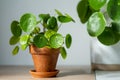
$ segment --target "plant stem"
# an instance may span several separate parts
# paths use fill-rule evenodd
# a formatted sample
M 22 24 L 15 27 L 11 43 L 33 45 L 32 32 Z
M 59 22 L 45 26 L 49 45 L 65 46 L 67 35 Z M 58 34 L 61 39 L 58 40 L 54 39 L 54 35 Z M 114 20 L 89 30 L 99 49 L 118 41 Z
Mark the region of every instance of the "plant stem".
M 45 32 L 45 29 L 46 25 L 47 24 L 43 23 L 43 32 Z
M 62 23 L 57 27 L 59 27 L 58 30 L 61 28 L 62 24 Z
M 43 27 L 43 32 L 45 32 L 45 27 Z

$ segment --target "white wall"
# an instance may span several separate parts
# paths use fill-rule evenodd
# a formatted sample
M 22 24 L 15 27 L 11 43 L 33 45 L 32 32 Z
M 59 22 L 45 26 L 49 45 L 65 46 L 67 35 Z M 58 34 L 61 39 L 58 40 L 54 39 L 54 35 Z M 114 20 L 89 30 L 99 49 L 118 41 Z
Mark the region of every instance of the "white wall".
M 62 12 L 70 14 L 74 19 L 75 19 L 76 23 L 72 23 L 63 25 L 63 27 L 61 27 L 60 32 L 64 33 L 62 34 L 70 33 L 73 37 L 73 42 L 72 47 L 66 52 L 68 52 L 68 56 L 66 60 L 63 60 L 60 55 L 58 63 L 58 65 L 90 65 L 90 56 L 89 41 L 89 37 L 87 32 L 86 31 L 86 26 L 81 24 L 77 15 L 76 8 L 76 6 L 79 1 L 80 0 L 0 0 L 0 65 L 33 65 L 31 57 L 28 50 L 24 51 L 26 52 L 20 51 L 18 55 L 14 56 L 12 56 L 11 51 L 13 47 L 9 45 L 9 39 L 12 34 L 11 35 L 10 29 L 10 25 L 12 20 L 19 20 L 19 18 L 23 13 L 27 13 L 30 12 L 36 15 L 36 16 L 40 13 L 49 13 L 54 14 L 54 9 L 57 9 L 61 11 Z

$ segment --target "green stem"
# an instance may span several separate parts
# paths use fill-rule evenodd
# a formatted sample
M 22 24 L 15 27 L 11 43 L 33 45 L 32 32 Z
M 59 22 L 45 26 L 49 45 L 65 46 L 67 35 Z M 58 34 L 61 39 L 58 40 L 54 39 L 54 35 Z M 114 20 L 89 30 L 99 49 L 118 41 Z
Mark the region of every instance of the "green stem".
M 59 27 L 58 30 L 61 28 L 62 24 L 62 23 L 57 27 Z
M 45 32 L 45 26 L 43 29 L 43 32 Z
M 45 23 L 41 24 L 43 23 L 40 24 L 43 26 L 43 32 L 45 32 Z

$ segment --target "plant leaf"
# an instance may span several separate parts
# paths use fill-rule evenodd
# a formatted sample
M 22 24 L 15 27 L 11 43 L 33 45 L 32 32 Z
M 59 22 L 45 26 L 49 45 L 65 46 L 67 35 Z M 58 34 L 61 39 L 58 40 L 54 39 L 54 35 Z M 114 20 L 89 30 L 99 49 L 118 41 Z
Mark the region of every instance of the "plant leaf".
M 47 24 L 47 29 L 50 29 L 56 31 L 58 30 L 58 26 L 57 19 L 54 17 L 52 17 L 48 19 Z
M 66 51 L 64 47 L 61 47 L 60 50 L 61 55 L 63 59 L 66 59 L 67 55 Z
M 22 31 L 19 25 L 19 22 L 17 21 L 13 21 L 11 24 L 11 31 L 14 36 L 19 37 L 22 33 Z
M 54 48 L 58 48 L 62 46 L 64 41 L 64 39 L 62 35 L 57 33 L 58 34 L 55 34 L 51 36 L 49 41 L 50 43 L 50 47 Z
M 106 25 L 106 21 L 102 13 L 98 12 L 96 12 L 92 14 L 88 21 L 87 26 L 87 30 L 90 36 L 91 36 L 95 37 L 100 35 L 104 30 Z
M 62 23 L 66 23 L 72 21 L 73 21 L 73 19 L 69 17 L 65 16 L 58 16 L 58 20 Z
M 88 0 L 88 1 L 90 5 L 93 9 L 98 10 L 103 6 L 105 5 L 103 4 L 105 4 L 107 0 Z
M 50 14 L 39 14 L 40 21 L 42 21 L 42 24 L 47 23 L 47 21 L 50 17 Z
M 35 27 L 32 33 L 36 34 L 40 32 L 40 27 Z
M 45 32 L 45 37 L 48 39 L 50 39 L 51 36 L 55 34 L 56 34 L 56 32 L 52 30 L 49 30 Z
M 71 18 L 71 19 L 74 23 L 75 21 L 70 15 L 66 13 L 66 15 L 65 13 L 66 17 Z
M 28 32 L 32 32 L 36 26 L 37 22 L 36 17 L 32 14 L 28 13 L 26 14 L 25 14 L 21 17 L 20 22 L 20 27 L 21 27 L 23 31 Z
M 18 54 L 19 48 L 17 45 L 13 50 L 12 53 L 13 55 L 17 55 Z
M 97 37 L 100 42 L 105 45 L 112 45 L 118 42 L 119 41 L 119 37 L 112 31 L 111 27 L 106 27 L 103 33 Z
M 70 48 L 72 42 L 72 38 L 70 34 L 67 34 L 65 39 L 66 47 L 69 48 Z
M 112 30 L 120 35 L 120 23 L 112 22 Z
M 27 44 L 29 39 L 29 35 L 25 34 L 27 35 L 22 35 L 20 38 L 20 44 L 22 45 Z
M 81 22 L 84 23 L 86 23 L 91 15 L 92 15 L 93 12 L 95 12 L 95 10 L 93 10 L 89 7 L 88 0 L 82 0 L 78 3 L 77 8 L 77 12 Z
M 22 50 L 26 50 L 26 49 L 28 46 L 28 44 L 22 44 L 21 47 Z
M 48 41 L 44 36 L 43 34 L 39 34 L 35 36 L 33 40 L 35 45 L 40 48 L 45 47 L 43 46 L 47 46 L 48 42 Z
M 55 11 L 59 16 L 63 16 L 63 15 L 59 10 L 55 9 Z
M 17 44 L 20 38 L 15 36 L 12 36 L 9 41 L 10 46 L 11 45 L 13 45 Z
M 110 16 L 110 18 L 116 22 L 120 22 L 120 4 L 119 6 L 120 0 L 109 0 L 107 7 L 107 11 L 109 16 Z

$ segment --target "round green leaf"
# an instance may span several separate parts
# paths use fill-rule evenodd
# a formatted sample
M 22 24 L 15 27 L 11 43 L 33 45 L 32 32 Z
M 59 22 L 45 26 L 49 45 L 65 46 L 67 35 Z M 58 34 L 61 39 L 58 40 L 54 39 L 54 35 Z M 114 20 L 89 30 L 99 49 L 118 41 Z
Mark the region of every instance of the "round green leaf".
M 18 54 L 19 48 L 17 45 L 13 50 L 12 53 L 14 55 Z
M 88 0 L 89 2 L 89 4 L 93 9 L 98 10 L 105 4 L 107 0 Z
M 19 37 L 22 33 L 22 31 L 19 25 L 19 22 L 17 21 L 13 21 L 11 24 L 11 31 L 14 36 Z
M 43 24 L 48 22 L 46 21 L 50 18 L 50 14 L 39 14 L 40 21 L 43 21 L 41 23 Z
M 22 45 L 27 44 L 29 39 L 29 35 L 24 35 L 20 37 L 20 44 Z
M 10 46 L 11 45 L 13 45 L 17 44 L 20 38 L 15 36 L 12 36 L 9 41 Z
M 60 50 L 61 55 L 63 59 L 66 59 L 67 55 L 66 51 L 64 47 L 61 47 Z
M 48 41 L 44 36 L 43 34 L 39 34 L 35 36 L 33 40 L 35 45 L 40 48 L 45 47 L 43 46 L 47 46 L 48 42 Z
M 57 19 L 54 17 L 52 17 L 48 19 L 47 24 L 47 29 L 49 29 L 57 31 L 58 29 Z
M 50 30 L 49 30 L 45 32 L 45 37 L 48 39 L 50 39 L 51 36 L 57 32 Z
M 98 39 L 102 44 L 107 45 L 112 45 L 118 42 L 119 40 L 118 36 L 112 31 L 111 27 L 106 27 L 104 31 L 101 35 L 98 36 Z
M 90 16 L 91 16 L 94 11 L 95 10 L 93 10 L 89 7 L 88 0 L 82 0 L 78 3 L 77 8 L 77 12 L 81 22 L 83 23 L 87 22 Z
M 69 17 L 65 16 L 58 16 L 58 20 L 62 23 L 66 23 L 72 21 L 73 21 L 73 19 Z
M 70 34 L 67 34 L 65 39 L 66 47 L 69 48 L 70 48 L 72 42 L 72 38 Z
M 50 46 L 53 48 L 58 48 L 62 46 L 64 42 L 64 39 L 62 35 L 60 34 L 55 34 L 51 36 L 50 39 Z
M 20 22 L 20 27 L 21 27 L 23 31 L 28 32 L 32 32 L 36 26 L 37 22 L 36 17 L 32 14 L 28 13 L 26 14 L 25 14 L 21 17 Z
M 109 0 L 107 7 L 107 10 L 108 14 L 111 18 L 112 19 L 117 22 L 120 22 L 120 0 Z
M 106 24 L 105 18 L 104 18 L 103 14 L 99 12 L 96 12 L 92 14 L 89 19 L 87 25 L 87 30 L 89 34 L 90 35 L 94 37 L 98 36 L 104 31 Z
M 112 30 L 120 35 L 120 23 L 112 22 Z

